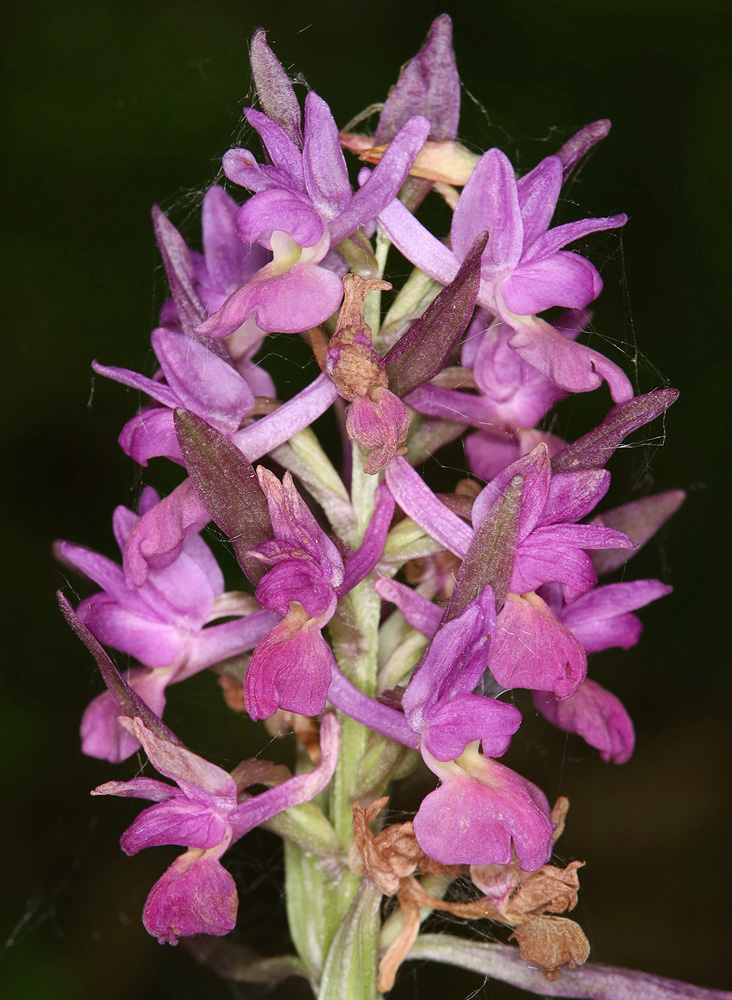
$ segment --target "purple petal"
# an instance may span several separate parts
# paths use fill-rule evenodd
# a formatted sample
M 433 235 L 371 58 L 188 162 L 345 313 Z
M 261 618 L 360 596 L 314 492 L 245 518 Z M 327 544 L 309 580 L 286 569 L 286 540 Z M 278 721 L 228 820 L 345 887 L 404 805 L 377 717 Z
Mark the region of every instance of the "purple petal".
M 317 715 L 324 709 L 331 676 L 332 657 L 329 647 L 322 636 L 316 620 L 311 620 L 304 624 L 287 616 L 257 646 L 248 667 L 245 682 L 245 703 L 250 717 L 256 720 L 270 717 L 279 708 L 309 716 Z
M 306 190 L 316 210 L 321 217 L 329 220 L 347 209 L 353 196 L 345 160 L 341 148 L 337 126 L 327 103 L 311 90 L 305 98 L 305 127 L 303 163 Z
M 140 741 L 151 763 L 163 775 L 174 780 L 190 795 L 199 789 L 205 799 L 213 796 L 222 801 L 222 806 L 236 801 L 236 784 L 227 772 L 194 753 L 181 745 L 175 745 L 157 736 L 137 718 L 125 718 L 122 725 Z
M 89 756 L 118 763 L 126 759 L 140 748 L 139 741 L 118 723 L 120 709 L 110 691 L 105 691 L 91 702 L 85 711 L 81 721 L 82 752 Z M 162 717 L 165 701 L 165 688 L 170 678 L 169 674 L 137 668 L 130 673 L 129 684 L 158 717 Z
M 271 611 L 261 610 L 242 618 L 219 625 L 208 626 L 192 639 L 189 653 L 176 675 L 176 681 L 182 680 L 208 667 L 252 649 L 265 638 L 278 622 L 278 616 Z
M 236 215 L 240 206 L 222 187 L 213 186 L 206 193 L 203 200 L 202 211 L 202 232 L 206 269 L 211 283 L 218 289 L 227 293 L 243 279 L 249 255 L 248 249 L 238 237 L 235 224 Z
M 246 148 L 231 148 L 222 156 L 222 165 L 225 176 L 234 183 L 250 191 L 258 193 L 269 190 L 288 189 L 292 186 L 292 179 L 287 172 L 270 165 L 258 163 L 254 154 Z
M 447 549 L 462 558 L 469 548 L 473 534 L 470 528 L 458 517 L 446 508 L 415 471 L 403 458 L 395 458 L 386 468 L 386 480 L 393 497 L 405 513 L 410 517 L 432 537 L 441 543 Z
M 260 330 L 286 333 L 301 332 L 321 324 L 337 310 L 343 295 L 342 280 L 333 272 L 312 263 L 296 263 L 283 273 L 277 273 L 274 260 L 231 295 L 218 312 L 195 329 L 200 336 L 223 337 L 235 331 L 249 316 L 253 316 Z
M 177 944 L 179 938 L 201 934 L 220 936 L 228 933 L 235 928 L 238 900 L 235 882 L 218 860 L 219 850 L 202 855 L 194 849 L 177 858 L 153 887 L 147 899 L 143 913 L 143 922 L 147 931 L 161 943 Z
M 616 550 L 610 549 L 594 553 L 592 558 L 598 575 L 609 573 L 621 566 L 642 547 L 680 506 L 685 498 L 685 493 L 681 490 L 673 490 L 633 501 L 598 515 L 593 519 L 592 523 L 614 528 L 628 535 L 636 546 L 634 550 L 620 549 Z
M 499 149 L 493 148 L 482 156 L 460 196 L 453 218 L 451 234 L 452 249 L 460 260 L 464 259 L 478 234 L 487 230 L 491 235 L 483 258 L 484 266 L 497 269 L 514 268 L 520 262 L 524 238 L 522 221 L 514 169 L 506 155 Z
M 274 230 L 287 233 L 298 247 L 312 247 L 323 237 L 323 223 L 314 210 L 311 201 L 306 195 L 283 189 L 277 189 L 260 193 L 249 199 L 238 211 L 236 225 L 239 236 L 246 243 L 262 242 L 268 249 L 272 249 L 270 239 Z
M 377 593 L 385 600 L 389 601 L 395 605 L 410 625 L 426 636 L 433 637 L 439 626 L 443 616 L 444 610 L 420 594 L 412 588 L 391 579 L 381 578 L 376 581 L 374 586 Z
M 547 501 L 539 521 L 543 525 L 570 521 L 575 522 L 586 516 L 600 501 L 605 496 L 610 485 L 610 473 L 606 470 L 587 470 L 580 473 L 557 474 L 552 476 Z
M 657 580 L 649 579 L 616 584 L 595 588 L 562 610 L 560 616 L 564 625 L 574 633 L 588 653 L 599 651 L 614 646 L 628 648 L 637 642 L 642 628 L 640 621 L 633 615 L 628 613 L 671 593 L 672 588 Z
M 437 759 L 444 762 L 453 760 L 461 755 L 469 743 L 481 739 L 483 753 L 491 757 L 502 756 L 509 747 L 512 735 L 518 730 L 521 722 L 521 714 L 515 706 L 474 694 L 462 694 L 441 705 L 429 716 L 429 726 L 423 740 L 424 747 Z
M 375 169 L 367 175 L 367 179 L 353 197 L 348 208 L 330 222 L 331 242 L 335 245 L 359 228 L 376 219 L 395 197 L 408 175 L 415 158 L 427 139 L 430 127 L 429 121 L 420 115 L 410 118 L 390 144 Z
M 520 178 L 517 184 L 519 201 L 524 227 L 524 247 L 530 247 L 547 230 L 554 214 L 562 183 L 562 164 L 557 156 L 550 156 L 542 160 L 532 171 Z
M 195 288 L 195 276 L 190 252 L 181 235 L 156 204 L 152 211 L 154 230 L 163 261 L 178 315 L 184 330 L 188 333 L 203 317 L 203 308 Z
M 172 785 L 153 779 L 138 777 L 126 782 L 111 781 L 101 785 L 91 791 L 90 795 L 112 795 L 120 797 L 141 798 L 159 802 L 168 800 L 178 795 L 178 790 Z M 139 741 L 135 740 L 135 746 L 139 748 Z
M 565 446 L 565 442 L 547 433 L 532 430 L 519 432 L 511 438 L 500 438 L 485 432 L 479 432 L 469 435 L 464 442 L 469 465 L 473 473 L 485 481 L 490 481 L 511 464 L 532 451 L 540 444 L 544 444 L 547 448 L 550 457 L 560 452 Z
M 254 398 L 250 388 L 238 372 L 229 364 L 196 339 L 157 328 L 152 335 L 152 343 L 163 369 L 168 384 L 174 391 L 178 400 L 177 405 L 189 410 L 206 419 L 209 424 L 224 432 L 237 430 L 243 418 L 253 406 Z
M 460 262 L 452 252 L 417 221 L 415 217 L 398 200 L 393 200 L 379 212 L 378 221 L 390 239 L 401 253 L 414 265 L 443 285 L 448 285 L 456 276 Z M 477 229 L 473 238 L 479 234 Z
M 181 660 L 190 635 L 177 625 L 168 623 L 152 616 L 146 618 L 122 605 L 108 595 L 96 594 L 81 603 L 78 609 L 79 617 L 99 641 L 132 656 L 147 667 L 154 668 L 170 667 Z
M 627 221 L 627 215 L 621 214 L 616 216 L 601 218 L 580 220 L 556 227 L 541 235 L 532 243 L 526 243 L 527 248 L 522 259 L 522 264 L 528 264 L 544 260 L 568 244 L 595 232 L 623 227 Z
M 338 758 L 340 727 L 337 719 L 333 713 L 326 713 L 323 717 L 320 728 L 321 763 L 310 772 L 298 775 L 240 804 L 236 809 L 232 820 L 234 841 L 256 826 L 264 822 L 282 810 L 309 801 L 327 787 L 334 774 Z
M 279 552 L 284 544 L 283 555 L 287 559 L 306 556 L 319 567 L 325 579 L 336 588 L 341 584 L 343 576 L 343 562 L 339 551 L 320 526 L 296 489 L 291 473 L 286 472 L 281 483 L 273 473 L 261 466 L 257 470 L 259 481 L 266 498 L 270 516 L 276 539 L 276 543 L 268 543 L 271 550 L 273 545 Z
M 406 720 L 402 712 L 374 700 L 370 698 L 353 685 L 340 671 L 332 658 L 332 679 L 328 694 L 328 701 L 341 712 L 356 720 L 366 727 L 384 735 L 413 749 L 418 747 L 418 737 Z
M 520 544 L 516 554 L 510 588 L 514 593 L 523 594 L 535 590 L 544 583 L 559 582 L 566 584 L 566 601 L 573 601 L 586 592 L 598 581 L 589 555 L 582 550 L 582 536 L 576 530 L 587 526 L 567 525 L 538 528 Z
M 411 392 L 404 398 L 410 407 L 425 415 L 472 425 L 473 427 L 490 429 L 495 433 L 507 432 L 504 426 L 505 422 L 498 406 L 486 397 L 449 389 L 426 383 Z
M 274 168 L 288 178 L 290 187 L 301 191 L 305 191 L 302 157 L 300 149 L 286 133 L 282 127 L 265 114 L 252 108 L 245 108 L 244 113 L 246 120 L 258 133 Z
M 599 750 L 603 760 L 621 764 L 629 760 L 633 752 L 635 739 L 632 721 L 620 700 L 591 679 L 586 679 L 574 695 L 565 700 L 558 701 L 552 694 L 540 692 L 533 693 L 536 706 L 548 720 L 563 730 L 581 735 L 588 744 Z
M 382 555 L 386 538 L 393 515 L 395 504 L 386 484 L 381 483 L 377 490 L 375 506 L 362 542 L 358 549 L 346 558 L 343 580 L 336 592 L 339 598 L 350 591 L 374 569 Z
M 197 803 L 189 801 L 180 796 L 144 809 L 121 837 L 120 844 L 125 853 L 131 856 L 148 847 L 171 845 L 209 849 L 221 843 L 227 833 L 227 823 L 221 816 Z
M 495 626 L 495 606 L 491 587 L 486 587 L 482 594 L 468 605 L 459 615 L 439 627 L 428 649 L 418 665 L 402 699 L 402 706 L 410 724 L 417 732 L 425 732 L 433 716 L 446 702 L 459 695 L 471 693 L 479 683 L 488 665 L 491 641 Z
M 106 557 L 85 547 L 63 541 L 59 543 L 58 550 L 63 559 L 96 583 L 117 600 L 122 602 L 127 595 L 127 589 L 124 582 L 124 576 L 119 565 Z
M 183 459 L 175 432 L 172 409 L 164 408 L 155 408 L 142 411 L 125 424 L 119 436 L 119 443 L 123 451 L 143 467 L 147 466 L 149 459 L 157 457 L 165 457 L 179 464 L 183 464 Z
M 433 21 L 427 38 L 421 49 L 403 69 L 382 110 L 374 139 L 375 146 L 390 142 L 410 116 L 420 114 L 428 118 L 431 125 L 429 138 L 435 141 L 453 140 L 457 133 L 460 104 L 460 86 L 452 44 L 452 24 L 448 15 L 442 14 Z
M 501 285 L 500 293 L 510 314 L 526 316 L 557 306 L 582 310 L 602 292 L 602 281 L 594 265 L 576 253 L 561 250 L 539 261 L 519 265 Z M 490 308 L 490 302 L 481 296 L 478 301 Z M 511 323 L 513 317 L 509 315 L 505 318 Z
M 449 770 L 428 756 L 425 761 L 444 783 L 424 799 L 414 820 L 414 829 L 419 844 L 428 856 L 444 864 L 509 864 L 512 859 L 512 843 L 523 871 L 535 871 L 548 861 L 552 850 L 552 828 L 547 800 L 538 788 L 519 775 L 498 763 L 476 754 L 471 756 L 471 773 Z
M 586 675 L 586 656 L 579 642 L 558 620 L 537 594 L 509 594 L 505 604 L 497 619 L 489 666 L 492 674 L 501 686 L 507 689 L 518 688 L 553 691 L 558 698 L 566 698 L 576 690 Z
M 337 395 L 334 385 L 326 375 L 321 374 L 303 390 L 279 407 L 273 413 L 236 433 L 232 440 L 251 463 L 262 457 L 314 422 L 334 401 Z
M 92 362 L 92 368 L 96 373 L 144 393 L 167 407 L 174 407 L 178 405 L 176 392 L 170 386 L 126 369 L 110 366 L 101 365 L 96 360 Z M 177 336 L 184 336 L 181 334 L 173 334 Z
M 195 492 L 190 480 L 185 480 L 181 485 L 142 516 L 130 533 L 124 550 L 124 572 L 129 585 L 137 588 L 144 584 L 151 566 L 158 567 L 168 565 L 176 558 L 187 531 L 198 533 L 209 521 L 210 516 Z
M 613 398 L 617 403 L 631 399 L 633 390 L 629 380 L 619 367 L 597 352 L 581 344 L 576 343 L 563 336 L 546 323 L 535 319 L 518 327 L 509 340 L 509 345 L 527 362 L 535 367 L 560 387 L 571 392 L 581 392 L 590 391 L 600 386 L 604 378 L 607 382 Z
M 514 334 L 514 330 L 498 318 L 486 329 L 481 329 L 485 324 L 485 313 L 479 313 L 477 322 L 470 327 L 469 335 L 474 352 L 471 362 L 475 379 L 481 391 L 496 403 L 496 412 L 502 420 L 512 428 L 531 428 L 538 423 L 554 403 L 564 395 L 557 385 L 532 365 L 523 360 L 509 345 L 509 340 Z

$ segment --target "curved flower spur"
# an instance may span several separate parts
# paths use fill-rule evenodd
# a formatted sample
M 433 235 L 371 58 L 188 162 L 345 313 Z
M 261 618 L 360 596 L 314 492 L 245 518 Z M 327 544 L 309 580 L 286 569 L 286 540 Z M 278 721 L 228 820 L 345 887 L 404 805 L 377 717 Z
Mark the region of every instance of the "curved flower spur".
M 117 764 L 138 750 L 162 777 L 107 781 L 92 792 L 151 800 L 121 837 L 125 853 L 171 843 L 184 849 L 151 888 L 143 914 L 144 928 L 162 943 L 185 941 L 194 956 L 235 981 L 274 984 L 293 974 L 305 978 L 319 1000 L 374 1000 L 392 987 L 404 960 L 427 958 L 479 971 L 534 993 L 570 997 L 720 1000 L 725 994 L 587 962 L 590 944 L 574 918 L 583 861 L 552 858 L 569 805 L 562 795 L 556 803 L 516 767 L 524 711 L 537 712 L 617 765 L 630 760 L 634 745 L 633 721 L 617 697 L 593 680 L 589 655 L 639 642 L 639 609 L 671 592 L 664 581 L 626 577 L 625 564 L 679 506 L 684 494 L 674 490 L 604 509 L 611 476 L 605 465 L 628 436 L 664 414 L 678 394 L 670 388 L 637 395 L 622 368 L 581 342 L 603 282 L 593 262 L 569 248 L 578 238 L 625 225 L 624 214 L 551 226 L 563 183 L 588 151 L 609 133 L 609 121 L 593 122 L 520 178 L 498 147 L 475 155 L 458 144 L 460 89 L 448 16 L 441 15 L 388 94 L 372 136 L 340 133 L 326 100 L 310 90 L 303 102 L 260 28 L 249 52 L 259 106 L 243 111 L 263 150 L 231 149 L 222 158 L 231 193 L 214 185 L 202 200 L 200 251 L 155 207 L 152 222 L 171 290 L 150 340 L 158 368 L 148 375 L 94 362 L 96 371 L 149 399 L 121 431 L 120 446 L 153 478 L 162 459 L 183 474 L 167 497 L 145 488 L 137 514 L 119 506 L 113 520 L 123 565 L 73 543 L 58 543 L 58 556 L 102 588 L 73 608 L 61 595 L 62 612 L 96 659 L 106 686 L 82 720 L 82 751 Z M 227 771 L 188 749 L 161 719 L 168 687 L 206 670 L 217 674 L 232 719 L 262 741 L 292 733 L 293 771 L 258 757 Z M 249 830 L 262 825 L 284 841 L 286 911 L 294 954 L 260 957 L 227 936 L 237 924 L 238 893 L 228 854 Z M 321 373 L 289 399 L 257 354 L 273 332 L 303 336 Z M 560 438 L 552 408 L 570 394 L 606 389 L 615 404 L 601 423 L 570 443 Z M 452 493 L 435 493 L 423 460 L 459 439 L 473 478 L 456 481 Z M 487 934 L 424 933 L 421 924 L 433 909 L 451 913 L 453 921 L 493 921 Z M 438 196 L 453 210 L 447 242 L 416 217 L 424 200 Z M 401 780 L 415 773 L 426 793 L 411 815 L 393 823 Z M 212 521 L 234 550 L 225 575 L 203 533 Z M 342 146 L 369 163 L 352 186 Z M 120 675 L 100 643 L 133 658 L 127 677 Z M 389 255 L 393 243 L 414 269 L 408 277 Z

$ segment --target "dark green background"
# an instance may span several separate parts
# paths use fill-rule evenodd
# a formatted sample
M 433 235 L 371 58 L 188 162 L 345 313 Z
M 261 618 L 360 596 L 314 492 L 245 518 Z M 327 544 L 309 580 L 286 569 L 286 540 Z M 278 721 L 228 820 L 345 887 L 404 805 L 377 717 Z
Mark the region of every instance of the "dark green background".
M 176 851 L 156 850 L 127 860 L 115 841 L 137 809 L 129 803 L 89 798 L 87 789 L 115 774 L 134 774 L 134 760 L 117 771 L 78 754 L 77 729 L 82 708 L 100 688 L 91 659 L 61 623 L 52 592 L 77 586 L 49 560 L 51 539 L 63 536 L 113 554 L 110 518 L 115 503 L 133 504 L 141 479 L 114 441 L 138 397 L 90 375 L 90 359 L 151 371 L 148 339 L 164 289 L 149 222 L 149 205 L 158 200 L 193 239 L 199 195 L 216 176 L 220 156 L 236 137 L 248 89 L 247 40 L 256 25 L 265 25 L 280 57 L 329 100 L 339 123 L 385 95 L 401 63 L 415 53 L 440 5 L 369 3 L 55 3 L 35 1 L 16 11 L 3 33 L 9 86 L 2 275 L 6 279 L 4 456 L 6 621 L 0 733 L 5 784 L 0 993 L 21 1000 L 257 997 L 262 990 L 223 985 L 179 950 L 157 946 L 138 922 L 146 891 Z M 465 88 L 462 135 L 479 149 L 500 144 L 525 170 L 583 124 L 603 115 L 613 119 L 614 131 L 567 192 L 562 219 L 627 211 L 631 219 L 621 238 L 600 236 L 588 246 L 607 283 L 594 320 L 599 332 L 624 343 L 628 372 L 637 341 L 639 391 L 670 382 L 683 392 L 665 427 L 647 431 L 646 444 L 616 456 L 616 498 L 682 486 L 690 496 L 672 525 L 635 562 L 632 575 L 660 575 L 675 586 L 674 596 L 643 612 L 647 634 L 633 652 L 595 657 L 592 673 L 620 695 L 638 724 L 638 750 L 625 767 L 604 765 L 580 743 L 531 720 L 514 762 L 553 794 L 567 793 L 573 804 L 561 851 L 587 861 L 578 916 L 591 940 L 594 958 L 729 989 L 731 752 L 727 569 L 729 365 L 727 304 L 730 214 L 730 25 L 725 2 L 499 0 L 454 9 L 456 51 Z M 173 694 L 169 721 L 193 747 L 228 767 L 263 745 L 253 728 L 221 710 L 215 680 L 202 676 Z M 241 878 L 243 931 L 265 952 L 284 948 L 277 882 L 280 862 L 275 839 L 253 835 L 232 851 L 231 866 Z M 479 977 L 408 966 L 394 996 L 462 998 L 481 986 Z M 578 435 L 609 406 L 605 389 L 562 410 L 562 430 Z M 153 462 L 143 480 L 168 490 L 176 480 Z M 301 374 L 285 362 L 278 377 L 282 395 Z M 515 998 L 519 992 L 489 983 L 481 996 Z M 610 344 L 594 342 L 615 360 L 624 360 Z M 293 339 L 274 342 L 274 354 L 292 347 Z

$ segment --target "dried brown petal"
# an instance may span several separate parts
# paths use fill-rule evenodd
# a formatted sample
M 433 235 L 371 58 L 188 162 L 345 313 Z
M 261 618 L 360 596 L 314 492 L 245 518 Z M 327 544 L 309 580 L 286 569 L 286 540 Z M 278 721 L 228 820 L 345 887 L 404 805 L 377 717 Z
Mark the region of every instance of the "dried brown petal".
M 361 875 L 368 873 L 384 895 L 393 895 L 399 890 L 401 882 L 415 871 L 424 854 L 417 843 L 411 822 L 390 825 L 375 837 L 369 826 L 389 799 L 384 797 L 373 802 L 365 809 L 356 801 L 353 806 L 354 839 L 349 850 L 349 865 L 354 872 Z
M 583 862 L 573 861 L 564 870 L 547 864 L 538 871 L 530 874 L 521 873 L 522 879 L 508 895 L 500 905 L 501 912 L 513 923 L 519 923 L 522 918 L 530 914 L 559 913 L 572 909 L 577 905 L 579 884 L 577 869 L 583 866 Z
M 589 955 L 590 947 L 584 932 L 576 922 L 564 917 L 544 916 L 531 919 L 518 926 L 512 936 L 518 942 L 521 956 L 525 961 L 541 965 L 548 979 L 553 980 L 559 978 L 559 968 L 565 964 L 571 969 L 584 963 Z

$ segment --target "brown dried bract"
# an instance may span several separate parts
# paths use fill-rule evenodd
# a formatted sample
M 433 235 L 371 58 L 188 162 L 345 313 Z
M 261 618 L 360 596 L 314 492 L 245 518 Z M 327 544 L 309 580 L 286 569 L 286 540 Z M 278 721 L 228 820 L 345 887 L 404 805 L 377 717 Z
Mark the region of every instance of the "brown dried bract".
M 512 936 L 517 940 L 522 958 L 526 961 L 542 965 L 547 980 L 554 981 L 560 977 L 560 966 L 567 965 L 571 970 L 586 961 L 590 952 L 590 946 L 582 929 L 576 922 L 564 917 L 550 916 L 543 916 L 530 919 L 516 928 Z
M 375 836 L 369 827 L 388 801 L 388 797 L 383 797 L 374 801 L 364 809 L 358 801 L 353 804 L 354 839 L 349 850 L 349 866 L 356 874 L 363 875 L 367 873 L 384 895 L 391 896 L 397 892 L 403 879 L 412 874 L 426 856 L 417 843 L 411 821 L 391 825 Z
M 368 292 L 375 290 L 389 290 L 392 286 L 386 281 L 365 278 L 355 274 L 349 274 L 344 277 L 344 301 L 340 311 L 336 330 L 328 346 L 329 357 L 327 363 L 327 370 L 337 389 L 347 399 L 352 400 L 357 397 L 371 395 L 375 390 L 388 388 L 388 381 L 382 357 L 374 350 L 371 341 L 371 331 L 364 318 L 364 301 Z M 333 365 L 330 359 L 337 350 L 337 359 Z

